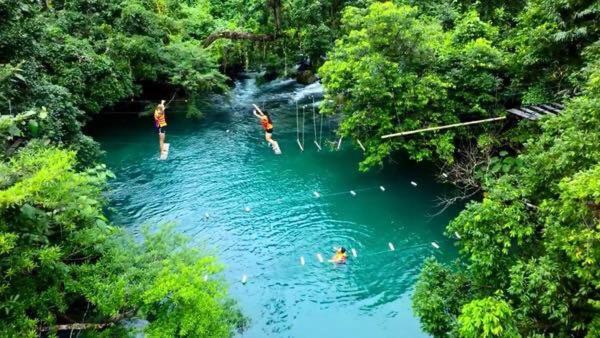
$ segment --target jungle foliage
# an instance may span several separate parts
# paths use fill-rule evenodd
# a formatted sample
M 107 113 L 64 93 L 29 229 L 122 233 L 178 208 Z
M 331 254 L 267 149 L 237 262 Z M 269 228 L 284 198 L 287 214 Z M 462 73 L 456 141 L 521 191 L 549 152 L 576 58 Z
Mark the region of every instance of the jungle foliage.
M 225 287 L 218 274 L 222 267 L 213 258 L 188 245 L 189 240 L 175 233 L 173 227 L 165 226 L 156 231 L 144 230 L 143 241 L 135 240 L 122 229 L 109 224 L 103 213 L 104 200 L 102 190 L 106 179 L 112 176 L 102 164 L 81 172 L 76 170 L 75 152 L 49 147 L 41 141 L 34 141 L 18 151 L 8 162 L 0 163 L 0 269 L 2 273 L 0 283 L 0 337 L 35 337 L 42 332 L 57 334 L 57 324 L 85 323 L 90 330 L 101 329 L 104 336 L 122 335 L 135 330 L 135 325 L 129 325 L 123 320 L 148 321 L 147 325 L 141 326 L 146 334 L 155 337 L 191 336 L 198 337 L 228 337 L 245 322 L 232 301 L 227 298 Z
M 150 336 L 228 336 L 246 324 L 218 278 L 219 263 L 192 247 L 169 227 L 146 231 L 142 240 L 135 240 L 108 222 L 103 213 L 102 188 L 111 174 L 99 163 L 99 147 L 81 129 L 93 114 L 145 93 L 149 85 L 188 95 L 193 101 L 200 93 L 227 90 L 227 75 L 241 69 L 262 68 L 273 74 L 290 75 L 298 68 L 318 71 L 326 92 L 321 112 L 341 117 L 339 135 L 361 140 L 368 150 L 359 169 L 368 170 L 403 152 L 415 161 L 431 161 L 447 168 L 462 163 L 468 146 L 478 157 L 465 178 L 483 194 L 483 201 L 473 202 L 446 228 L 449 236 L 460 234 L 460 258 L 452 266 L 429 259 L 425 264 L 412 302 L 424 329 L 435 336 L 598 336 L 600 331 L 599 301 L 600 218 L 600 89 L 599 2 L 584 0 L 475 1 L 471 0 L 376 1 L 372 0 L 133 0 L 111 1 L 89 0 L 0 0 L 0 273 L 0 336 L 35 336 L 45 332 L 56 334 L 57 324 L 87 323 L 89 335 L 119 336 L 139 326 Z M 382 134 L 496 116 L 510 106 L 561 101 L 567 107 L 559 116 L 535 123 L 525 121 L 451 130 L 383 141 Z
M 596 1 L 564 1 L 532 0 L 524 2 L 432 1 L 414 3 L 409 1 L 375 2 L 367 7 L 345 7 L 341 23 L 341 35 L 319 71 L 325 90 L 325 101 L 321 108 L 325 114 L 342 114 L 340 135 L 361 140 L 367 149 L 365 159 L 361 164 L 362 171 L 381 165 L 389 156 L 401 151 L 417 161 L 429 160 L 454 163 L 460 143 L 483 143 L 491 138 L 497 139 L 501 125 L 458 129 L 384 140 L 380 136 L 396 132 L 442 125 L 500 115 L 504 109 L 524 104 L 559 102 L 576 94 L 585 80 L 580 75 L 584 63 L 582 51 L 600 38 L 597 22 L 600 11 Z M 508 137 L 503 143 L 514 141 Z
M 542 133 L 526 142 L 524 151 L 515 156 L 522 164 L 505 174 L 490 181 L 481 202 L 472 202 L 447 226 L 447 235 L 454 237 L 457 232 L 461 238 L 458 242 L 461 255 L 459 262 L 450 268 L 432 260 L 427 261 L 421 274 L 413 300 L 416 313 L 420 316 L 424 329 L 436 336 L 444 336 L 449 333 L 462 336 L 553 336 L 596 337 L 600 328 L 600 264 L 600 143 L 600 67 L 597 43 L 589 51 L 590 62 L 583 70 L 590 80 L 582 93 L 568 102 L 565 111 L 557 117 L 542 122 Z

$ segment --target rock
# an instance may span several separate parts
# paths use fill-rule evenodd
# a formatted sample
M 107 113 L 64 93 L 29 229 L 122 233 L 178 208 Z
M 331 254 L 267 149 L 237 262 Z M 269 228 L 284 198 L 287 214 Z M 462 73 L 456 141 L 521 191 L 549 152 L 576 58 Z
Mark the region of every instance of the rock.
M 296 78 L 296 79 L 300 84 L 307 85 L 311 84 L 318 81 L 318 79 L 316 75 L 310 70 L 302 70 L 297 73 Z

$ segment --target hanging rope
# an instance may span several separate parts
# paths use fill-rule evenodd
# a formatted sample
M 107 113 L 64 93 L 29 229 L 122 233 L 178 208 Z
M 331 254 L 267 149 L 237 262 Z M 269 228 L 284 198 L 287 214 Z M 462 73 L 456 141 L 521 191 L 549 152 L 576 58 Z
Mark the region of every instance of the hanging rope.
M 313 118 L 314 134 L 314 143 L 317 147 L 319 151 L 321 151 L 321 147 L 318 141 L 317 135 L 317 131 L 316 120 L 317 122 L 316 116 L 316 112 L 314 102 L 314 95 L 312 98 L 313 102 L 312 109 Z
M 300 131 L 299 118 L 299 114 L 298 101 L 296 101 L 296 113 L 297 131 L 297 143 L 302 152 L 303 151 L 304 151 L 303 145 L 300 141 Z
M 319 112 L 320 116 L 320 129 L 319 140 L 319 144 L 322 145 L 323 131 L 323 114 Z
M 304 149 L 305 141 L 305 110 L 306 106 L 303 106 L 302 124 L 302 149 Z

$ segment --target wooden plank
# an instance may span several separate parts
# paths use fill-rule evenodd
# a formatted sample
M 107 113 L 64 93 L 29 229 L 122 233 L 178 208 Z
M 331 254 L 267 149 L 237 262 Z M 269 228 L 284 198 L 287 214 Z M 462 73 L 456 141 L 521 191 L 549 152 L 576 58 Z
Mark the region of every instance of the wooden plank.
M 358 138 L 357 141 L 360 147 L 363 151 L 364 152 L 366 152 L 366 150 L 364 146 Z
M 536 111 L 537 112 L 543 114 L 552 116 L 556 116 L 556 114 L 550 111 L 544 109 L 538 106 L 530 106 L 529 108 Z
M 536 112 L 527 108 L 523 107 L 520 108 L 520 110 L 525 112 L 533 116 L 534 116 L 534 120 L 536 120 L 542 118 L 543 116 Z
M 561 111 L 561 110 L 549 105 L 542 105 L 540 106 L 544 108 L 545 109 L 546 109 L 555 113 L 560 113 Z
M 320 152 L 322 149 L 318 142 L 315 140 L 314 143 Z
M 303 146 L 299 139 L 297 139 L 297 143 L 301 151 L 305 151 L 304 150 Z
M 414 134 L 424 132 L 440 130 L 452 128 L 456 127 L 465 126 L 484 123 L 489 122 L 498 121 L 506 119 L 506 115 L 501 117 L 492 118 L 481 120 L 471 121 L 462 123 L 458 123 L 449 125 L 434 127 L 420 129 L 392 134 L 382 136 L 381 138 L 384 139 Z
M 521 117 L 531 120 L 535 120 L 535 117 L 534 117 L 529 114 L 518 109 L 513 108 L 513 109 L 506 110 L 508 111 L 508 112 Z

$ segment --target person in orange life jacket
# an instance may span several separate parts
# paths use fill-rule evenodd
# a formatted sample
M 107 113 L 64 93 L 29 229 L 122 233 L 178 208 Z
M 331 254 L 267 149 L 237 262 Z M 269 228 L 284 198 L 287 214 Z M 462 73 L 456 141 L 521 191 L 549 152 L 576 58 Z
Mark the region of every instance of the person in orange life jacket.
M 347 258 L 346 249 L 343 247 L 336 249 L 336 252 L 330 261 L 331 262 L 339 264 L 342 264 L 346 263 Z
M 268 143 L 275 149 L 278 149 L 278 142 L 272 139 L 273 127 L 272 121 L 267 111 L 264 112 L 259 109 L 255 109 L 254 108 L 253 113 L 257 118 L 259 118 L 262 126 L 265 131 L 265 138 Z
M 166 128 L 167 126 L 165 114 L 166 107 L 165 106 L 165 100 L 161 100 L 161 102 L 156 108 L 154 112 L 154 117 L 155 125 L 157 129 L 159 136 L 159 143 L 160 153 L 163 154 L 164 150 L 165 137 L 166 133 Z

